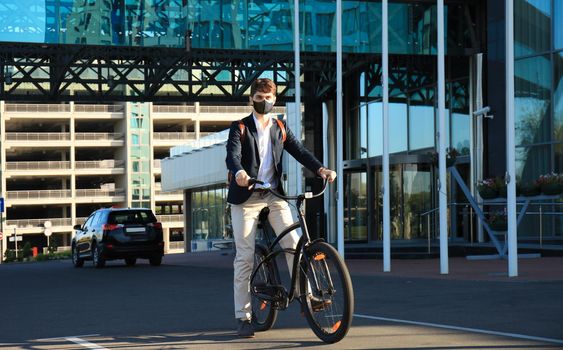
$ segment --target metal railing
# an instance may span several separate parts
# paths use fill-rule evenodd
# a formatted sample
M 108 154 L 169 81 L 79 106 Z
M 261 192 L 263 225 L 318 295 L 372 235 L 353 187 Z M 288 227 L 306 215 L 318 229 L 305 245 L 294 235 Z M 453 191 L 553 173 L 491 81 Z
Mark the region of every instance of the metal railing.
M 88 217 L 76 217 L 75 223 L 78 224 L 82 224 L 80 225 L 84 224 Z
M 10 103 L 5 105 L 5 111 L 8 112 L 49 112 L 47 113 L 54 112 L 70 112 L 70 104 L 12 104 Z
M 196 135 L 194 132 L 155 132 L 154 131 L 153 136 L 155 140 L 179 140 L 183 141 L 188 140 L 194 140 Z
M 183 222 L 184 218 L 183 214 L 164 214 L 162 215 L 156 215 L 158 221 L 161 222 Z
M 155 189 L 155 195 L 181 195 L 183 194 L 183 190 L 169 191 L 164 191 L 160 189 Z
M 96 161 L 75 161 L 75 169 L 99 169 L 101 168 L 106 169 L 123 168 L 126 163 L 122 160 L 100 160 Z
M 15 226 L 19 228 L 34 227 L 43 227 L 43 225 L 46 221 L 50 221 L 53 226 L 69 226 L 73 223 L 71 218 L 45 218 L 43 219 L 23 219 L 7 220 L 6 223 L 8 225 Z
M 101 133 L 89 132 L 85 133 L 81 132 L 77 132 L 76 134 L 75 132 L 75 140 L 78 141 L 97 141 L 101 140 L 118 141 L 123 141 L 123 134 L 121 133 Z
M 8 199 L 44 199 L 49 198 L 54 199 L 67 198 L 71 198 L 71 190 L 36 190 L 32 191 L 7 191 L 6 194 Z
M 110 190 L 96 189 L 76 189 L 76 197 L 104 197 L 123 196 L 125 192 L 121 189 Z
M 460 203 L 453 202 L 448 204 L 448 217 L 450 217 L 452 211 L 459 217 L 455 220 L 461 219 L 462 223 L 468 222 L 468 226 L 462 225 L 466 229 L 468 234 L 470 244 L 475 242 L 474 233 L 479 218 L 469 203 L 464 202 Z M 533 211 L 527 210 L 524 214 L 523 220 L 528 216 L 539 216 L 538 231 L 538 237 L 539 245 L 542 246 L 544 239 L 544 220 L 545 216 L 563 216 L 563 210 L 558 210 L 552 211 L 544 210 L 544 206 L 562 206 L 563 202 L 530 202 L 529 206 L 534 206 L 538 207 L 538 211 Z M 420 214 L 419 227 L 421 234 L 423 231 L 423 225 L 426 224 L 426 229 L 429 252 L 431 238 L 436 239 L 435 234 L 438 230 L 439 221 L 438 208 L 434 208 Z M 505 207 L 507 203 L 501 202 L 486 202 L 484 206 L 500 206 Z M 484 215 L 494 214 L 498 215 L 499 211 L 491 210 L 483 210 Z M 517 202 L 517 216 L 520 212 L 520 208 L 525 203 Z M 450 220 L 447 225 L 451 225 Z M 503 231 L 498 231 L 502 233 Z
M 178 106 L 158 105 L 153 105 L 153 112 L 160 113 L 195 113 L 195 106 L 192 105 L 188 106 L 176 105 Z
M 114 113 L 123 112 L 125 106 L 121 105 L 79 105 L 75 104 L 74 109 L 75 112 L 86 113 Z
M 227 114 L 240 113 L 251 113 L 251 106 L 199 106 L 199 113 L 223 113 Z M 196 113 L 196 107 L 192 105 L 186 106 L 182 106 L 180 105 L 176 106 L 158 105 L 154 105 L 153 108 L 153 112 L 160 113 Z M 285 114 L 285 107 L 278 106 L 273 109 L 272 113 L 277 114 Z
M 65 132 L 53 133 L 49 132 L 39 133 L 15 132 L 6 132 L 6 140 L 13 141 L 63 141 L 70 140 L 70 133 Z
M 6 169 L 9 170 L 49 170 L 66 169 L 70 169 L 70 161 L 29 161 L 27 162 L 6 162 Z

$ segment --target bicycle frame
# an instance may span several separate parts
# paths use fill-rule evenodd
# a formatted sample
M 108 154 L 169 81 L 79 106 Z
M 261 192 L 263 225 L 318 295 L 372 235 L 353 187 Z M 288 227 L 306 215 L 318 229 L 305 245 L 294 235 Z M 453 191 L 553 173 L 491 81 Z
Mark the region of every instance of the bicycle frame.
M 294 255 L 291 278 L 291 285 L 288 294 L 288 302 L 291 303 L 294 299 L 296 297 L 295 292 L 297 289 L 297 279 L 299 275 L 299 267 L 303 259 L 308 258 L 303 253 L 305 246 L 311 243 L 308 229 L 302 207 L 305 200 L 313 197 L 307 197 L 303 194 L 296 197 L 296 206 L 298 213 L 298 221 L 293 223 L 281 232 L 268 247 L 268 251 L 269 253 L 259 265 L 254 267 L 251 277 L 251 282 L 254 278 L 256 273 L 261 265 L 267 261 L 275 258 L 278 254 L 285 253 L 289 253 Z M 286 249 L 274 250 L 274 248 L 287 234 L 301 227 L 302 234 L 296 246 L 295 250 L 291 249 Z M 291 197 L 282 196 L 277 194 L 270 190 L 275 195 L 279 198 L 288 201 Z M 321 195 L 324 191 L 326 187 L 326 181 L 322 190 L 317 196 Z M 315 276 L 313 276 L 315 279 L 314 284 L 318 289 L 318 284 Z M 321 238 L 314 241 L 323 240 Z M 304 263 L 309 263 L 307 259 Z

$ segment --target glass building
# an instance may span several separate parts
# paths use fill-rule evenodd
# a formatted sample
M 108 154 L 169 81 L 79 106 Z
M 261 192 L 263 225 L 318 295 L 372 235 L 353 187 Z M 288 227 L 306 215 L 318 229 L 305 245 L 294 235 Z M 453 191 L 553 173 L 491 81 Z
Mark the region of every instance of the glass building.
M 24 43 L 99 46 L 125 49 L 158 47 L 206 53 L 213 59 L 213 50 L 224 50 L 234 57 L 244 58 L 248 52 L 261 52 L 275 60 L 278 53 L 293 51 L 293 2 L 274 0 L 258 1 L 116 0 L 4 0 L 0 5 L 0 43 Z M 389 9 L 390 93 L 391 234 L 394 241 L 437 242 L 437 169 L 435 165 L 437 120 L 437 9 L 434 1 L 391 1 Z M 342 26 L 346 72 L 344 84 L 344 145 L 337 145 L 335 134 L 335 96 L 333 90 L 321 97 L 304 94 L 303 134 L 306 145 L 333 167 L 336 147 L 344 148 L 345 240 L 349 246 L 378 246 L 382 237 L 382 163 L 381 1 L 343 1 Z M 458 151 L 456 167 L 470 188 L 478 179 L 472 171 L 475 160 L 475 138 L 478 133 L 472 114 L 478 105 L 490 106 L 494 118 L 483 120 L 482 178 L 503 176 L 506 170 L 505 127 L 505 72 L 504 1 L 445 1 L 447 146 Z M 563 171 L 563 0 L 515 0 L 515 89 L 517 178 L 522 183 L 531 182 L 543 174 Z M 335 1 L 307 0 L 300 3 L 300 48 L 302 52 L 334 54 L 336 46 Z M 191 191 L 191 235 L 203 237 L 212 230 L 216 236 L 224 231 L 225 190 L 217 186 Z M 562 241 L 563 235 L 559 199 L 534 203 L 518 229 L 520 239 Z M 135 156 L 132 182 L 135 205 L 145 206 L 150 188 L 146 181 L 145 164 L 150 155 L 144 140 L 143 106 L 129 112 L 133 130 L 130 152 Z M 475 218 L 458 186 L 451 179 L 448 184 L 449 223 L 452 242 L 466 243 L 478 240 Z M 333 193 L 328 202 L 313 204 L 306 213 L 318 232 L 333 232 L 335 198 Z M 219 88 L 201 87 L 209 104 L 224 104 L 223 93 L 232 90 L 228 85 L 245 74 L 216 68 L 214 75 Z M 4 82 L 50 73 L 47 71 L 27 74 L 8 65 L 2 65 Z M 132 77 L 139 80 L 134 89 L 115 90 L 116 94 L 134 95 L 144 89 L 142 77 Z M 175 72 L 175 79 L 194 80 L 194 72 L 186 69 Z M 289 76 L 276 72 L 267 72 L 262 75 L 284 76 L 289 98 L 293 93 Z M 306 174 L 305 186 L 318 187 L 318 181 Z M 94 84 L 100 72 L 84 72 Z M 103 89 L 111 89 L 111 79 L 104 77 Z M 324 117 L 327 121 L 328 131 L 319 130 Z M 321 234 L 334 243 L 334 233 Z M 305 86 L 311 76 L 304 75 L 301 80 Z M 3 84 L 4 89 L 19 89 Z

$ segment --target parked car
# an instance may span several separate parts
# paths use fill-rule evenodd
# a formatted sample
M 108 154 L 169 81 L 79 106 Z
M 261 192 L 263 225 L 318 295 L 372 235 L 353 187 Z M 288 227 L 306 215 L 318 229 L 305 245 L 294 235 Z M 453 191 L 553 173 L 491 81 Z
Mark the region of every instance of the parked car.
M 163 233 L 162 226 L 150 209 L 136 208 L 105 208 L 97 210 L 90 215 L 83 225 L 74 225 L 75 234 L 71 244 L 73 263 L 75 267 L 82 267 L 85 260 L 92 260 L 95 267 L 102 268 L 107 260 L 124 259 L 127 266 L 133 266 L 138 258 L 149 259 L 150 264 L 158 267 L 161 263 L 164 250 Z

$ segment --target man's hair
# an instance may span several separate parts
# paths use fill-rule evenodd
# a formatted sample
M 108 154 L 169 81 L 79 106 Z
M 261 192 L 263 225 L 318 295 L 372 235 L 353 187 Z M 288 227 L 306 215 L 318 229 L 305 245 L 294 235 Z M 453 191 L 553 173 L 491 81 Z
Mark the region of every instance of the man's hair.
M 276 89 L 277 89 L 276 85 L 271 79 L 267 78 L 258 78 L 252 83 L 250 92 L 252 97 L 257 92 L 270 93 L 270 92 L 276 95 Z

